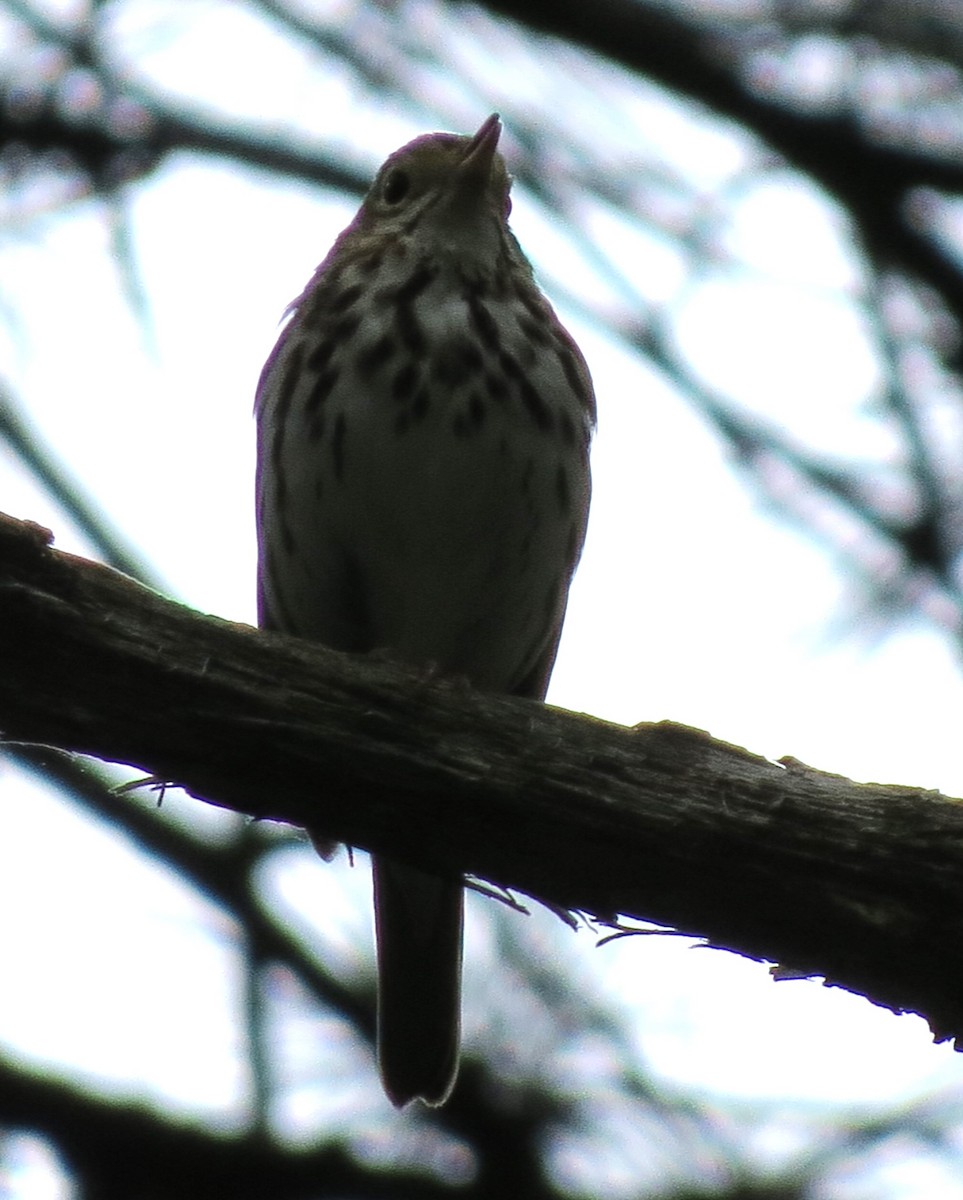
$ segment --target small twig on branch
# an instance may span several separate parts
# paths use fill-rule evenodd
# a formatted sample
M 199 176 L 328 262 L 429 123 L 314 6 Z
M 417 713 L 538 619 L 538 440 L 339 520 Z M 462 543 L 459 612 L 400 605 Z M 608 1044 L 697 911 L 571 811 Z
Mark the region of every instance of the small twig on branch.
M 963 927 L 963 805 L 938 793 L 905 787 L 858 784 L 787 759 L 780 765 L 671 722 L 628 729 L 528 701 L 482 695 L 461 684 L 197 614 L 100 565 L 52 550 L 46 530 L 0 516 L 0 731 L 9 739 L 42 743 L 131 764 L 221 807 L 313 828 L 320 836 L 391 854 L 428 869 L 457 870 L 609 923 L 623 917 L 655 922 L 799 973 L 818 975 L 893 1009 L 923 1014 L 939 1039 L 963 1035 L 963 963 L 956 951 Z

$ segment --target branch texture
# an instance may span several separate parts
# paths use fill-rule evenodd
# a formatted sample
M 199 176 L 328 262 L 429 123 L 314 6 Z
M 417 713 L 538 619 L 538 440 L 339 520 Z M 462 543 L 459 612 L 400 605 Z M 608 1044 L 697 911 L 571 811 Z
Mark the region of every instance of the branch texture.
M 419 675 L 385 660 L 342 655 L 315 645 L 199 615 L 104 567 L 51 549 L 48 531 L 0 516 L 0 729 L 6 737 L 132 764 L 217 806 L 310 828 L 321 836 L 393 855 L 429 869 L 444 866 L 610 922 L 627 917 L 650 921 L 845 987 L 897 1011 L 918 1011 L 942 1040 L 963 1034 L 963 965 L 954 950 L 963 931 L 963 804 L 927 790 L 851 782 L 786 759 L 777 764 L 674 723 L 624 728 L 527 701 L 480 695 L 459 682 Z

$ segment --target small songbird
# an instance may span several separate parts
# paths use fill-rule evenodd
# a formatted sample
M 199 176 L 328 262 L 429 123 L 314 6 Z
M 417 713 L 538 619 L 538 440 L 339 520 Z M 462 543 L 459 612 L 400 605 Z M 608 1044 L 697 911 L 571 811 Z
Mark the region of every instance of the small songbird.
M 386 651 L 399 660 L 456 677 L 489 692 L 543 699 L 556 654 L 570 583 L 584 540 L 590 497 L 588 450 L 595 419 L 594 390 L 582 355 L 533 279 L 532 269 L 508 226 L 510 179 L 497 148 L 502 126 L 494 114 L 470 137 L 432 132 L 394 152 L 380 169 L 358 212 L 289 310 L 292 314 L 263 370 L 257 393 L 258 602 L 261 627 L 309 638 L 345 652 Z M 397 1107 L 417 1098 L 432 1105 L 444 1103 L 455 1081 L 459 1047 L 463 882 L 457 874 L 432 874 L 378 854 L 373 863 L 379 989 L 377 1054 L 385 1092 Z

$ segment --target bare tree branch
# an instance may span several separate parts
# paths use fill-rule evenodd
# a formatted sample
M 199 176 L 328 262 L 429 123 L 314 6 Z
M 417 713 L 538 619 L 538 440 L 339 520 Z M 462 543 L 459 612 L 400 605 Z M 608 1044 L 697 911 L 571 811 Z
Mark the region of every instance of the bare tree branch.
M 127 1200 L 132 1196 L 176 1196 L 184 1200 L 215 1195 L 231 1196 L 233 1200 L 286 1200 L 290 1197 L 363 1195 L 398 1198 L 413 1195 L 442 1198 L 452 1194 L 450 1188 L 413 1166 L 395 1164 L 390 1174 L 354 1160 L 348 1147 L 336 1142 L 310 1147 L 286 1147 L 253 1129 L 227 1136 L 184 1122 L 165 1122 L 150 1108 L 102 1098 L 55 1078 L 25 1071 L 22 1063 L 0 1056 L 0 1122 L 7 1128 L 27 1128 L 54 1140 L 67 1167 L 85 1183 L 84 1194 L 106 1200 Z M 553 1194 L 544 1186 L 534 1194 L 541 1197 Z M 500 1194 L 478 1190 L 474 1195 Z
M 461 684 L 195 614 L 103 566 L 50 549 L 47 531 L 4 517 L 0 526 L 0 726 L 8 738 L 49 744 L 139 766 L 211 802 L 259 817 L 304 825 L 351 844 L 393 854 L 430 869 L 443 865 L 609 921 L 625 917 L 658 922 L 734 950 L 820 976 L 894 1009 L 920 1012 L 941 1039 L 963 1033 L 963 968 L 950 952 L 963 928 L 963 806 L 932 791 L 851 782 L 786 760 L 779 765 L 671 722 L 627 729 L 532 702 L 482 695 Z

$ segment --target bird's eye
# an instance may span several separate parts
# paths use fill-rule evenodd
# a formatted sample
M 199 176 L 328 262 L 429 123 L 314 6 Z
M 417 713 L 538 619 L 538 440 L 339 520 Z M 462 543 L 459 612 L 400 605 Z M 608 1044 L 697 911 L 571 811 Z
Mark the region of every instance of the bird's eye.
M 407 172 L 399 168 L 394 168 L 387 176 L 383 184 L 382 195 L 384 202 L 390 205 L 396 205 L 404 199 L 410 190 L 410 178 Z

